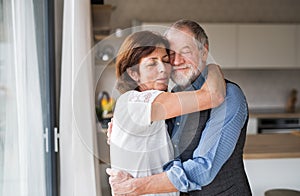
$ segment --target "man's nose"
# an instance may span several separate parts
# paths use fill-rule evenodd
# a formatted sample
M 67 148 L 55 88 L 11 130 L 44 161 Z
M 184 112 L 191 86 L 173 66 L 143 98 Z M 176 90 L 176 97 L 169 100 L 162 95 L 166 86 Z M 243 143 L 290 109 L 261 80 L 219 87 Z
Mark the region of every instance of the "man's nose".
M 181 54 L 177 53 L 175 53 L 171 62 L 172 65 L 175 66 L 182 65 L 180 64 L 184 63 L 184 58 Z

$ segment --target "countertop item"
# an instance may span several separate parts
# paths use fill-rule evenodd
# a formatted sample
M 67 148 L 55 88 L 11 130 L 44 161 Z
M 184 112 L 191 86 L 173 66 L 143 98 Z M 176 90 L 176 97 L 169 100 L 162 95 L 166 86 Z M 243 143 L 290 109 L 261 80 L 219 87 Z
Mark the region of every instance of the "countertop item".
M 283 158 L 300 158 L 300 131 L 284 134 L 263 134 L 251 135 L 247 135 L 244 151 L 244 159 L 260 159 Z
M 297 97 L 298 91 L 296 89 L 292 89 L 290 93 L 287 101 L 285 110 L 288 112 L 295 112 L 296 108 Z

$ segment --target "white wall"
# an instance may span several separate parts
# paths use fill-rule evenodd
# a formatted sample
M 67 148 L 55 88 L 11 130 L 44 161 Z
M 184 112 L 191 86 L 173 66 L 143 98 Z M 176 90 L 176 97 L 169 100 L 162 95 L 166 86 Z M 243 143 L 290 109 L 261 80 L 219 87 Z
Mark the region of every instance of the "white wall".
M 243 90 L 247 98 L 248 103 L 250 108 L 284 108 L 289 95 L 290 91 L 294 88 L 298 90 L 298 100 L 295 106 L 300 109 L 300 69 L 296 69 L 294 70 L 290 69 L 286 70 L 281 70 L 272 69 L 268 70 L 224 70 L 225 77 L 239 84 Z
M 295 158 L 291 159 L 262 159 L 244 160 L 245 167 L 246 171 L 250 184 L 252 190 L 253 196 L 263 196 L 265 191 L 271 189 L 282 188 L 289 189 L 300 190 L 300 174 L 299 170 L 300 162 L 300 158 Z

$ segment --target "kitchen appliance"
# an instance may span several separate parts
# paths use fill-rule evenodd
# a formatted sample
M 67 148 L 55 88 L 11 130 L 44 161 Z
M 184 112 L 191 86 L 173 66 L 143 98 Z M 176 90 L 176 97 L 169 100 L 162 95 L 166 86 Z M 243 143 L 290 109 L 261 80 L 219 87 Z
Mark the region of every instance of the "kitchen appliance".
M 300 131 L 300 117 L 298 118 L 294 117 L 296 118 L 258 118 L 258 133 L 289 133 L 295 131 Z
M 252 108 L 249 112 L 251 116 L 250 120 L 251 119 L 255 119 L 255 131 L 256 129 L 258 134 L 263 133 L 289 133 L 295 131 L 299 131 L 300 133 L 300 110 L 296 109 L 293 113 L 286 112 L 285 108 Z

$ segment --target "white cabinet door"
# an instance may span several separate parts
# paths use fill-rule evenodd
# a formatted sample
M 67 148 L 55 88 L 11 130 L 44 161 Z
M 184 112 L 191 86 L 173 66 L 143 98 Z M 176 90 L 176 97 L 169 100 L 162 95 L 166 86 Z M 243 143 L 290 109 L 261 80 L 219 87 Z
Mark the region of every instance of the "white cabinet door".
M 238 66 L 241 68 L 289 68 L 296 67 L 296 25 L 274 24 L 250 24 L 245 25 L 238 25 Z
M 209 44 L 209 50 L 211 55 L 217 64 L 218 64 L 223 68 L 236 68 L 237 66 L 237 38 L 236 40 L 237 34 L 237 24 L 201 24 L 208 36 Z

